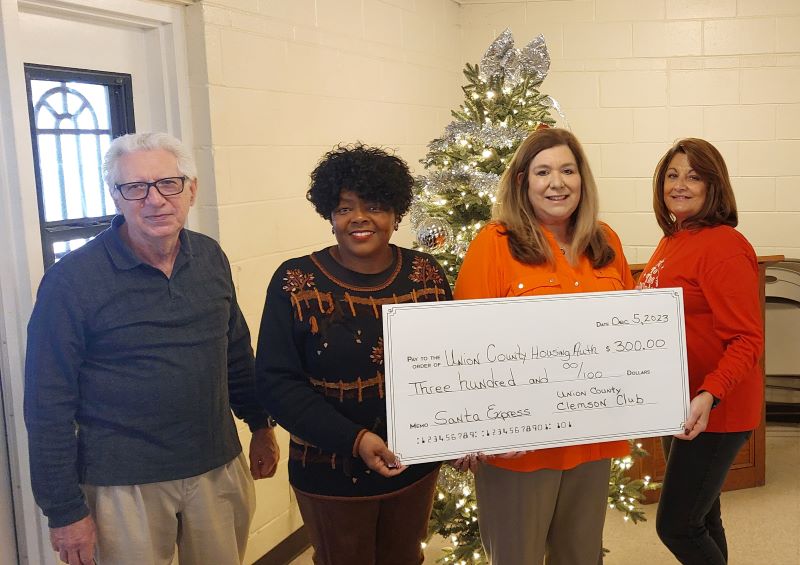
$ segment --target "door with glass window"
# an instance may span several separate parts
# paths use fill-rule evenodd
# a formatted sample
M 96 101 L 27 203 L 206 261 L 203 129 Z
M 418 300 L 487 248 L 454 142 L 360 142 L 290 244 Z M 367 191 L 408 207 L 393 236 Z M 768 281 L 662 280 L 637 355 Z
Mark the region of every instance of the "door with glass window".
M 169 62 L 163 28 L 138 25 L 132 22 L 75 16 L 55 10 L 21 10 L 19 15 L 21 52 L 24 63 L 35 164 L 43 258 L 46 267 L 71 250 L 77 248 L 105 228 L 115 212 L 108 190 L 102 184 L 99 167 L 106 148 L 114 137 L 135 131 L 170 131 L 169 109 L 173 106 L 174 90 L 166 75 Z
M 100 162 L 113 137 L 129 131 L 138 131 L 167 131 L 192 145 L 189 101 L 185 15 L 187 11 L 180 2 L 143 0 L 14 0 L 0 3 L 0 74 L 4 86 L 3 107 L 14 111 L 0 119 L 0 159 L 8 170 L 8 182 L 0 182 L 0 243 L 4 277 L 0 277 L 1 311 L 0 335 L 0 359 L 5 419 L 0 410 L 0 437 L 8 438 L 8 461 L 0 444 L 0 563 L 54 564 L 58 561 L 49 546 L 47 526 L 30 493 L 27 446 L 23 420 L 24 319 L 43 268 L 102 231 L 116 211 L 106 187 L 102 184 Z M 31 118 L 28 131 L 20 135 L 19 118 Z M 37 256 L 36 237 L 41 241 L 42 256 Z M 30 140 L 38 152 L 33 156 Z

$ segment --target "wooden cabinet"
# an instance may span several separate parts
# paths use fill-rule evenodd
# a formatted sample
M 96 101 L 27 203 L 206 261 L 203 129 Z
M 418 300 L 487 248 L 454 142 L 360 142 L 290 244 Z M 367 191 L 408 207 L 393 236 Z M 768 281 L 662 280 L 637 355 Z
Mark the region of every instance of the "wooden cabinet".
M 743 446 L 733 464 L 722 490 L 733 490 L 765 485 L 765 408 L 763 408 L 761 423 L 751 436 L 748 442 Z M 666 464 L 661 446 L 660 438 L 643 438 L 639 440 L 643 448 L 649 452 L 649 456 L 637 462 L 630 472 L 631 476 L 635 478 L 650 476 L 654 481 L 662 482 Z M 758 258 L 759 266 L 760 296 L 763 316 L 765 302 L 765 273 L 767 265 L 784 260 L 782 256 L 764 256 Z M 660 490 L 647 493 L 647 503 L 658 501 Z M 645 265 L 631 265 L 635 277 L 637 277 Z M 763 374 L 764 368 L 764 360 L 763 355 L 760 363 Z

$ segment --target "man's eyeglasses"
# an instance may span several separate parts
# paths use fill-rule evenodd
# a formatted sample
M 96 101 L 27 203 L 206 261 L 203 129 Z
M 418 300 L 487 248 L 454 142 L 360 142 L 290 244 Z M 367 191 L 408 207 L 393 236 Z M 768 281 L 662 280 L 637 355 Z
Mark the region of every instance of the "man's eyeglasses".
M 143 200 L 147 198 L 151 187 L 155 187 L 158 192 L 164 197 L 173 196 L 181 193 L 184 189 L 187 176 L 166 177 L 152 182 L 141 181 L 119 184 L 115 184 L 115 188 L 119 191 L 123 199 L 130 201 Z

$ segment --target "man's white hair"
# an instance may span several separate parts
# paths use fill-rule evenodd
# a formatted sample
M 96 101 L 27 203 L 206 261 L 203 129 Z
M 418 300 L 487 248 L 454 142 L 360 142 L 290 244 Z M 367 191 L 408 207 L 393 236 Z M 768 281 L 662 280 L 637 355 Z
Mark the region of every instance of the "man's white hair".
M 114 139 L 105 155 L 103 165 L 103 178 L 111 192 L 119 180 L 129 180 L 127 179 L 118 179 L 117 169 L 119 160 L 124 155 L 138 151 L 159 150 L 165 150 L 173 154 L 176 158 L 179 172 L 192 180 L 197 177 L 197 168 L 193 155 L 180 140 L 166 133 L 160 132 L 150 132 L 146 133 L 137 133 L 124 135 Z

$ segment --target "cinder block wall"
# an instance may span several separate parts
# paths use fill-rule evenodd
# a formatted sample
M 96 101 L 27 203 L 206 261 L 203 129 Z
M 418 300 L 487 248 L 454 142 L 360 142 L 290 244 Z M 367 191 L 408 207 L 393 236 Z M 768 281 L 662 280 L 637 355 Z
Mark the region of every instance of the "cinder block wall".
M 620 235 L 630 262 L 646 262 L 661 234 L 652 216 L 651 176 L 658 160 L 676 138 L 692 136 L 703 137 L 718 146 L 731 172 L 740 213 L 740 228 L 761 254 L 783 253 L 788 257 L 800 257 L 800 33 L 800 2 L 793 0 L 582 0 L 494 2 L 462 0 L 458 18 L 462 26 L 462 59 L 475 61 L 492 39 L 506 27 L 512 28 L 518 43 L 526 42 L 539 33 L 544 33 L 552 56 L 551 72 L 541 88 L 560 102 L 573 130 L 586 147 L 601 190 L 602 216 Z
M 441 0 L 204 0 L 189 8 L 189 59 L 196 148 L 201 168 L 200 202 L 194 218 L 198 228 L 218 238 L 232 260 L 240 301 L 253 333 L 257 332 L 267 281 L 281 261 L 331 243 L 330 229 L 304 199 L 309 174 L 320 155 L 339 142 L 361 141 L 393 147 L 417 170 L 427 142 L 441 134 L 461 96 L 463 63 L 477 62 L 489 43 L 506 27 L 511 28 L 520 46 L 540 33 L 545 34 L 553 62 L 542 90 L 559 100 L 573 130 L 584 143 L 600 186 L 603 217 L 620 233 L 630 262 L 646 262 L 660 234 L 651 212 L 651 174 L 659 157 L 678 137 L 701 136 L 718 145 L 733 175 L 740 212 L 740 227 L 761 254 L 781 253 L 800 258 L 800 37 L 800 3 L 796 0 L 541 0 L 529 1 Z M 287 482 L 285 461 L 277 478 L 256 483 L 259 503 L 248 555 L 254 561 L 301 524 Z M 407 245 L 411 235 L 402 228 L 395 241 Z

